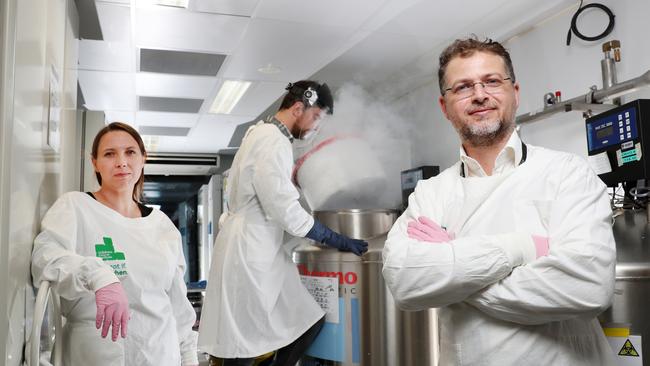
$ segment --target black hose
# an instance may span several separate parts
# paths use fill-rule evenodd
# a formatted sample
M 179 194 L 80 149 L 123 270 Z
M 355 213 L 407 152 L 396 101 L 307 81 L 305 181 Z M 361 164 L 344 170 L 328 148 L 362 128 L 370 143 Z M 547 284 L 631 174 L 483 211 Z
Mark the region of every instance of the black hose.
M 606 6 L 602 4 L 598 3 L 593 3 L 582 6 L 582 0 L 581 0 L 580 5 L 576 12 L 573 16 L 571 22 L 571 26 L 567 34 L 567 38 L 566 45 L 569 46 L 571 39 L 571 34 L 573 33 L 579 38 L 586 41 L 596 41 L 601 39 L 605 37 L 610 34 L 613 30 L 615 23 L 615 16 L 611 10 Z M 577 20 L 581 13 L 585 10 L 590 8 L 596 8 L 601 10 L 606 13 L 609 18 L 609 22 L 606 29 L 600 34 L 592 37 L 583 35 L 577 28 Z

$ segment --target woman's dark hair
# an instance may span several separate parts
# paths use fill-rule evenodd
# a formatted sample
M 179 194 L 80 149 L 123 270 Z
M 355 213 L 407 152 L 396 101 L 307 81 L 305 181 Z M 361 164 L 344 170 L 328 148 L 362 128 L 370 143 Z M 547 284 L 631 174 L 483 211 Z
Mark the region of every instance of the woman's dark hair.
M 146 151 L 143 140 L 137 131 L 128 124 L 120 122 L 112 122 L 100 130 L 95 137 L 92 146 L 91 154 L 93 159 L 97 160 L 99 144 L 102 138 L 107 133 L 115 131 L 122 131 L 127 133 L 133 137 L 138 144 L 141 154 L 146 157 Z M 132 197 L 137 202 L 141 203 L 144 183 L 144 166 L 141 173 L 141 174 L 133 189 Z M 96 171 L 95 176 L 101 187 L 102 181 L 100 173 Z

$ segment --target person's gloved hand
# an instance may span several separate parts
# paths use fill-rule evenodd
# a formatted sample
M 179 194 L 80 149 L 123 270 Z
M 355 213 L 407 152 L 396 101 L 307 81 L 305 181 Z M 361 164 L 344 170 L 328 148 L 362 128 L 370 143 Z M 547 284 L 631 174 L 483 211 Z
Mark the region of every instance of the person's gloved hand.
M 532 235 L 532 238 L 536 248 L 536 258 L 542 257 L 547 255 L 549 251 L 549 241 L 548 237 L 544 237 L 536 235 Z
M 421 241 L 435 243 L 447 242 L 454 239 L 454 235 L 448 232 L 432 220 L 424 216 L 420 216 L 418 220 L 414 220 L 408 223 L 407 228 L 407 233 L 409 238 Z
M 122 338 L 126 338 L 127 334 L 127 324 L 129 319 L 128 308 L 128 301 L 120 282 L 115 282 L 99 289 L 95 292 L 97 312 L 96 315 L 96 329 L 102 328 L 101 336 L 105 339 L 112 322 L 112 340 L 116 341 L 121 329 L 121 334 Z
M 314 225 L 307 234 L 306 237 L 318 242 L 320 242 L 343 251 L 349 251 L 359 256 L 360 256 L 367 251 L 368 243 L 362 240 L 354 239 L 348 237 L 335 232 L 324 225 L 317 220 L 314 220 Z

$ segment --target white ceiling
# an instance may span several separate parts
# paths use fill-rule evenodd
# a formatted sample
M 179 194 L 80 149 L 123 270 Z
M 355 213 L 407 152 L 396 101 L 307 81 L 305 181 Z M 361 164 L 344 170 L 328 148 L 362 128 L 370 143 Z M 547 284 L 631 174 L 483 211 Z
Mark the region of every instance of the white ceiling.
M 237 125 L 254 120 L 281 96 L 286 83 L 312 77 L 336 87 L 351 81 L 371 89 L 378 85 L 390 85 L 396 91 L 407 70 L 419 79 L 434 77 L 437 52 L 453 38 L 473 33 L 488 34 L 497 39 L 505 39 L 576 2 L 572 0 L 553 0 L 542 2 L 534 0 L 458 0 L 454 1 L 414 0 L 190 0 L 187 9 L 155 5 L 156 0 L 95 0 L 103 41 L 81 40 L 79 55 L 79 83 L 88 109 L 105 111 L 107 121 L 120 120 L 139 126 L 190 127 L 188 137 L 145 136 L 149 150 L 161 152 L 216 152 L 226 147 Z M 226 55 L 223 65 L 215 76 L 202 76 L 139 72 L 139 52 L 140 48 Z M 251 86 L 231 114 L 209 114 L 208 110 L 222 83 L 229 79 L 252 81 Z M 139 111 L 138 96 L 177 98 L 205 99 L 197 114 Z M 280 69 L 277 73 L 263 73 L 257 70 L 267 65 Z

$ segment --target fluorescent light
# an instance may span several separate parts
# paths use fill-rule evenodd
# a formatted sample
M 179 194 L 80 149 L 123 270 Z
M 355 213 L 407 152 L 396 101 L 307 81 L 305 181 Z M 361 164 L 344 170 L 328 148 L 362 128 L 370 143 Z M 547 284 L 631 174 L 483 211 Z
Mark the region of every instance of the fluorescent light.
M 251 81 L 246 81 L 226 80 L 222 85 L 210 109 L 209 113 L 220 114 L 229 114 L 242 97 L 251 84 Z

